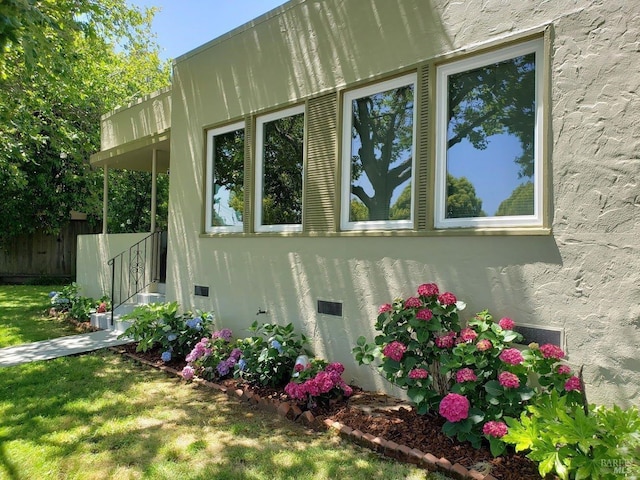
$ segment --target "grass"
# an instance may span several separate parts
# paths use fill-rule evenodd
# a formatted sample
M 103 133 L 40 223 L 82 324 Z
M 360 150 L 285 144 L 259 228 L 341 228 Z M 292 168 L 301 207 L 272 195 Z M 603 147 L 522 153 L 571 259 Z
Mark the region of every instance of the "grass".
M 441 479 L 445 477 L 386 459 L 343 440 L 334 433 L 311 431 L 278 416 L 260 411 L 216 391 L 190 384 L 107 351 L 10 367 L 0 368 L 0 479 L 16 480 L 39 479 L 226 479 L 396 479 Z M 71 334 L 73 329 L 47 318 L 48 292 L 55 287 L 0 287 L 0 347 Z
M 191 384 L 124 359 L 108 351 L 0 369 L 0 477 L 13 480 L 38 479 L 236 479 L 408 479 L 442 478 L 410 466 L 387 460 L 343 440 L 335 434 L 314 432 L 274 415 L 253 409 L 221 393 Z
M 48 312 L 50 301 L 48 295 L 51 290 L 59 290 L 60 286 L 35 286 L 13 285 L 0 285 L 0 348 L 70 335 L 76 333 L 74 327 L 67 322 L 49 317 Z

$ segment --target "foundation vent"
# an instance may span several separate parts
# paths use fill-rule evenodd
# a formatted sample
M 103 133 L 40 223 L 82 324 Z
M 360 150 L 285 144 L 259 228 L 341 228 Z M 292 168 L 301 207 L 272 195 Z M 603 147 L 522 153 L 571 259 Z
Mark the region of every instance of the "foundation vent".
M 342 317 L 342 311 L 343 311 L 341 302 L 334 302 L 321 300 L 317 300 L 317 309 L 318 313 L 322 314 L 335 316 Z

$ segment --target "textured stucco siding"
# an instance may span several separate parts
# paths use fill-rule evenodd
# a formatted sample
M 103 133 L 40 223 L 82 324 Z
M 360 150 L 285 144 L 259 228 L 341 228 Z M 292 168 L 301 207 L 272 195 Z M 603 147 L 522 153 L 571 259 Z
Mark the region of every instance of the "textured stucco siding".
M 640 399 L 640 197 L 638 186 L 640 167 L 640 74 L 640 2 L 620 0 L 609 1 L 403 0 L 295 0 L 247 27 L 241 28 L 183 57 L 176 64 L 174 74 L 171 151 L 170 231 L 168 295 L 188 308 L 215 308 L 221 323 L 241 336 L 254 320 L 294 323 L 299 331 L 311 336 L 316 354 L 346 364 L 347 377 L 368 388 L 389 388 L 373 370 L 356 366 L 350 352 L 358 335 L 374 336 L 373 324 L 378 305 L 398 296 L 412 295 L 417 284 L 433 281 L 468 302 L 465 318 L 486 307 L 497 316 L 511 316 L 516 322 L 564 329 L 570 364 L 583 366 L 590 401 L 627 405 Z M 203 226 L 205 128 L 337 88 L 392 74 L 423 61 L 492 45 L 546 25 L 551 29 L 550 84 L 549 174 L 552 234 L 543 235 L 384 237 L 380 236 L 284 237 L 202 236 Z M 317 299 L 344 302 L 344 316 L 339 318 L 316 314 Z M 193 284 L 211 286 L 211 297 L 193 297 Z M 269 315 L 255 316 L 258 308 L 268 309 Z

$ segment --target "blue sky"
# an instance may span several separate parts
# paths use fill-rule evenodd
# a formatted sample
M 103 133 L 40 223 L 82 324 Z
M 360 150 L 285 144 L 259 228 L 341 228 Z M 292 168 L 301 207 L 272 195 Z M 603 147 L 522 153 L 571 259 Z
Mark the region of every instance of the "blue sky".
M 178 57 L 209 41 L 214 39 L 284 3 L 286 0 L 128 0 L 129 4 L 142 8 L 147 7 L 158 7 L 162 9 L 154 15 L 153 28 L 161 48 L 161 56 L 165 59 Z

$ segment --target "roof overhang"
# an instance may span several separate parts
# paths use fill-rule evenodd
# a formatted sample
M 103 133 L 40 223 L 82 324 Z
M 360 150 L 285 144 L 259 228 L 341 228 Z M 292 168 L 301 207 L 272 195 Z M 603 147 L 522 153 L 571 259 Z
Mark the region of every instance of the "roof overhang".
M 90 160 L 91 165 L 97 167 L 102 167 L 106 166 L 113 169 L 123 169 L 135 171 L 152 171 L 152 165 L 153 151 L 157 149 L 157 171 L 161 173 L 169 171 L 170 161 L 170 129 L 167 129 L 162 132 L 156 133 L 91 155 Z

